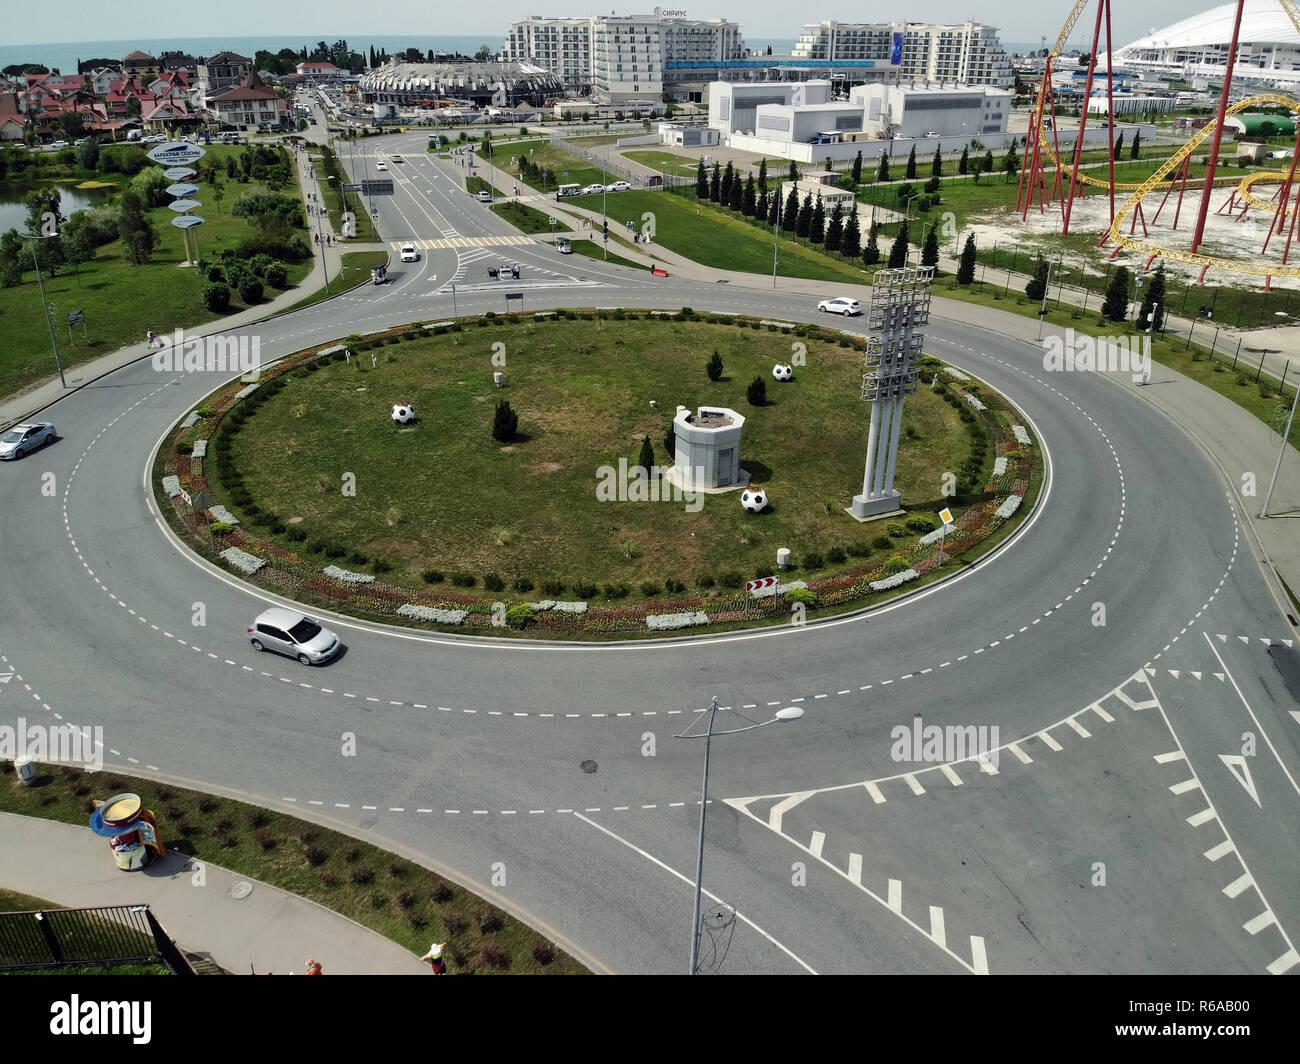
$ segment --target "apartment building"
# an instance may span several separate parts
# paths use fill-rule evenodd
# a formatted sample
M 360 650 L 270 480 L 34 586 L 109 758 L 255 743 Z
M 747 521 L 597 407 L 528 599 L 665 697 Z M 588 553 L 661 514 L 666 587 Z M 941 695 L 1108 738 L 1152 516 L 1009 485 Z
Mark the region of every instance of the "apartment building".
M 581 95 L 589 94 L 592 84 L 592 18 L 550 18 L 539 16 L 531 16 L 513 22 L 503 48 L 503 60 L 517 62 L 530 62 L 544 67 L 561 80 L 566 90 Z
M 883 79 L 886 71 L 895 72 L 901 80 L 923 82 L 958 82 L 971 85 L 1006 86 L 1014 81 L 1009 59 L 999 43 L 997 29 L 971 21 L 961 24 L 889 23 L 869 24 L 843 23 L 831 20 L 805 26 L 791 55 L 794 59 L 832 61 L 868 60 L 877 61 L 876 75 Z M 895 33 L 903 33 L 901 63 L 891 63 Z

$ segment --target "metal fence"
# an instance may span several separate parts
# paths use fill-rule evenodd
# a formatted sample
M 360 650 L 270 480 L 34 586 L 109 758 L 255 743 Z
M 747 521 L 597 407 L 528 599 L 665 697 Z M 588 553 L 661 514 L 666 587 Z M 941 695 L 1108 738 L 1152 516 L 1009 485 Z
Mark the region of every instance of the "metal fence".
M 646 173 L 642 170 L 635 171 L 623 164 L 603 155 L 599 155 L 558 133 L 551 133 L 549 138 L 552 144 L 571 154 L 591 163 L 628 182 L 638 189 L 645 187 Z M 659 178 L 663 187 L 694 185 L 694 178 L 690 178 L 653 171 L 653 175 Z M 646 170 L 654 170 L 647 166 Z
M 146 905 L 49 910 L 0 914 L 0 972 L 72 967 L 162 963 L 178 974 L 193 974 L 192 970 Z

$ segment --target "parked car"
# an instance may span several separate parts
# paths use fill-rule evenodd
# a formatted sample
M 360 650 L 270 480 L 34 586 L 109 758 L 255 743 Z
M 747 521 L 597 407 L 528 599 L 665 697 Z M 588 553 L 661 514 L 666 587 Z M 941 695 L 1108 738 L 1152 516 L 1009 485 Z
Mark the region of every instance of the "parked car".
M 409 243 L 402 246 L 400 252 L 400 258 L 402 262 L 417 262 L 419 259 L 419 252 L 413 244 Z
M 819 312 L 839 313 L 845 316 L 861 314 L 861 304 L 856 300 L 849 297 L 837 297 L 832 299 L 820 301 L 818 307 Z
M 68 141 L 62 140 L 58 140 L 53 142 L 50 146 L 53 149 L 60 149 L 69 147 Z
M 485 203 L 492 203 L 492 198 L 491 193 L 486 190 L 480 190 L 476 195 L 477 201 Z
M 54 426 L 50 423 L 24 423 L 13 427 L 0 436 L 0 459 L 17 459 L 53 441 L 55 437 Z
M 262 612 L 247 629 L 252 647 L 260 652 L 269 650 L 295 658 L 303 665 L 321 664 L 337 653 L 341 646 L 337 636 L 314 620 L 299 612 L 277 607 Z
M 578 194 L 583 195 L 600 194 L 606 191 L 605 186 L 598 184 L 592 184 L 583 188 Z
M 606 186 L 606 191 L 611 192 L 618 192 L 631 190 L 632 187 L 630 183 L 626 181 L 618 181 Z
M 941 135 L 936 131 L 928 131 L 924 133 L 924 137 L 928 139 L 938 139 Z

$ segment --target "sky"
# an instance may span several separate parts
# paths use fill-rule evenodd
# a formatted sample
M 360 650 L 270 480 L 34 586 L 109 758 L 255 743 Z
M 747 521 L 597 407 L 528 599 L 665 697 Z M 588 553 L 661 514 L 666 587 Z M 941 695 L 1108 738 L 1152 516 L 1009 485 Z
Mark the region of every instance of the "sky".
M 53 43 L 172 36 L 210 37 L 228 33 L 236 36 L 293 35 L 316 41 L 405 34 L 482 36 L 494 42 L 504 37 L 510 21 L 531 14 L 550 15 L 629 14 L 650 13 L 656 6 L 686 11 L 691 18 L 725 17 L 737 21 L 746 37 L 794 39 L 804 20 L 889 21 L 898 18 L 935 22 L 960 22 L 970 18 L 998 27 L 1002 41 L 1031 43 L 1046 34 L 1052 44 L 1072 6 L 1071 0 L 1025 5 L 1024 0 L 906 0 L 896 3 L 860 0 L 822 0 L 798 7 L 785 0 L 711 0 L 703 4 L 650 0 L 621 7 L 608 0 L 500 0 L 483 8 L 425 0 L 385 0 L 377 9 L 348 0 L 314 0 L 308 5 L 289 4 L 267 5 L 264 0 L 228 0 L 173 13 L 168 6 L 134 0 L 62 0 L 58 3 L 25 3 L 22 19 L 6 19 L 6 44 Z M 1118 0 L 1112 15 L 1116 46 L 1217 4 L 1210 0 Z M 1091 5 L 1070 39 L 1079 40 L 1083 22 L 1095 16 Z

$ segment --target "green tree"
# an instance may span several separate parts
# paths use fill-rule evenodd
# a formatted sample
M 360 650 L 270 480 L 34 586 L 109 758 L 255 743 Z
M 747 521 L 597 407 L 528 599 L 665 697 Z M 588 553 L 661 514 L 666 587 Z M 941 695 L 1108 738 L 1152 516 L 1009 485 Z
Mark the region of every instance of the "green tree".
M 850 208 L 847 212 L 847 216 L 844 226 L 844 233 L 842 241 L 841 253 L 845 258 L 856 259 L 861 252 L 861 236 L 856 208 Z
M 757 406 L 763 406 L 766 402 L 766 386 L 764 378 L 758 375 L 749 385 L 747 389 L 747 399 L 750 405 Z
M 1159 263 L 1154 275 L 1144 291 L 1138 321 L 1139 328 L 1143 330 L 1151 329 L 1155 333 L 1160 332 L 1163 326 L 1166 307 L 1166 278 L 1163 258 Z M 1154 324 L 1152 319 L 1154 311 Z
M 912 180 L 917 177 L 916 156 L 916 149 L 914 144 L 910 149 L 906 165 L 905 176 L 908 180 Z
M 16 229 L 11 228 L 0 235 L 0 286 L 7 288 L 18 286 L 22 282 L 24 245 Z
M 1003 160 L 1003 170 L 1008 175 L 1008 179 L 1014 179 L 1018 173 L 1020 166 L 1020 160 L 1014 140 L 1009 146 Z
M 861 184 L 862 171 L 863 165 L 863 154 L 860 149 L 856 155 L 851 172 L 851 177 L 852 183 L 855 187 Z
M 492 432 L 493 438 L 500 442 L 508 442 L 515 437 L 518 424 L 518 414 L 512 410 L 509 401 L 502 399 L 497 402 L 494 414 Z
M 708 198 L 709 194 L 709 187 L 708 174 L 704 162 L 703 157 L 700 157 L 697 169 L 696 178 L 696 186 L 697 198 L 701 200 Z
M 889 252 L 888 263 L 889 268 L 896 269 L 905 266 L 909 252 L 909 226 L 906 220 L 900 224 L 898 232 Z
M 743 206 L 743 185 L 738 169 L 733 175 L 728 204 L 729 208 L 734 211 L 740 211 Z
M 720 186 L 720 202 L 724 205 L 730 206 L 731 201 L 731 191 L 733 182 L 735 178 L 735 174 L 732 162 L 728 161 L 726 168 L 722 176 Z
M 994 170 L 994 160 L 992 151 L 989 148 L 984 155 L 981 169 L 983 173 L 992 174 Z
M 1112 158 L 1117 160 L 1122 157 L 1125 139 L 1125 133 L 1121 131 L 1115 141 Z
M 757 209 L 757 201 L 755 181 L 752 172 L 747 178 L 743 189 L 741 209 L 745 217 L 754 217 Z
M 1101 312 L 1103 317 L 1113 322 L 1119 323 L 1124 321 L 1127 315 L 1130 274 L 1127 267 L 1121 266 L 1115 270 L 1108 285 Z
M 844 229 L 844 222 L 842 205 L 838 200 L 830 214 L 827 224 L 824 243 L 826 250 L 832 252 L 840 251 L 843 243 Z
M 1135 132 L 1130 152 L 1130 160 L 1138 160 L 1140 156 L 1141 137 L 1140 130 L 1135 130 Z
M 1040 257 L 1036 264 L 1034 273 L 1025 286 L 1025 291 L 1028 298 L 1037 302 L 1042 300 L 1046 293 L 1049 274 L 1049 264 Z
M 812 194 L 807 192 L 798 211 L 795 230 L 798 236 L 807 238 L 810 232 L 813 216 Z
M 709 199 L 713 202 L 720 202 L 721 194 L 721 171 L 720 164 L 715 162 L 712 172 L 710 183 Z
M 974 281 L 976 258 L 976 248 L 974 234 L 969 234 L 960 257 L 956 278 L 958 285 L 971 285 Z
M 936 147 L 934 155 L 931 164 L 931 178 L 937 178 L 942 176 L 942 155 L 940 147 Z
M 794 160 L 790 160 L 788 169 L 787 180 L 791 182 L 797 182 L 799 179 L 799 170 Z
M 147 263 L 152 252 L 158 244 L 158 237 L 152 225 L 143 213 L 143 205 L 139 196 L 128 189 L 122 194 L 119 207 L 118 228 L 120 237 L 125 247 L 128 261 L 135 265 Z
M 768 190 L 767 185 L 767 167 L 766 158 L 760 159 L 760 164 L 757 185 L 758 190 L 761 194 L 765 194 Z
M 921 255 L 921 265 L 937 267 L 939 259 L 939 247 L 937 233 L 937 227 L 930 225 L 923 245 Z
M 881 258 L 878 241 L 878 223 L 873 223 L 870 227 L 867 243 L 862 253 L 864 265 L 869 267 L 879 264 Z
M 877 171 L 877 180 L 881 182 L 886 182 L 890 180 L 889 157 L 887 153 L 881 153 L 880 160 Z
M 983 164 L 982 160 L 976 160 L 971 167 L 971 172 L 975 184 L 978 184 L 983 171 Z
M 958 174 L 965 175 L 969 172 L 969 151 L 967 146 L 964 146 L 958 162 Z
M 492 52 L 488 46 L 484 44 L 476 51 L 474 59 L 478 62 L 486 62 L 492 58 Z
M 826 216 L 822 197 L 818 193 L 810 221 L 808 234 L 810 241 L 815 244 L 822 244 L 825 238 Z
M 798 218 L 800 211 L 800 205 L 797 188 L 792 183 L 781 217 L 781 228 L 787 232 L 796 232 L 798 227 Z
M 210 185 L 212 197 L 217 206 L 220 213 L 220 205 L 224 197 L 225 189 L 224 183 L 219 178 L 214 176 L 211 180 Z
M 638 467 L 642 468 L 648 477 L 654 465 L 654 451 L 648 434 L 643 438 L 637 465 Z
M 714 382 L 718 382 L 722 377 L 724 369 L 723 361 L 718 351 L 714 350 L 711 357 L 706 365 L 706 372 L 710 381 Z
M 92 171 L 96 170 L 100 151 L 100 145 L 97 139 L 90 137 L 76 147 L 76 158 L 78 167 L 84 170 Z
M 775 226 L 779 224 L 781 219 L 781 197 L 779 189 L 773 189 L 767 198 L 767 221 L 769 225 Z

